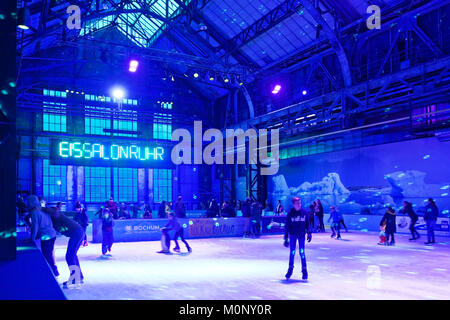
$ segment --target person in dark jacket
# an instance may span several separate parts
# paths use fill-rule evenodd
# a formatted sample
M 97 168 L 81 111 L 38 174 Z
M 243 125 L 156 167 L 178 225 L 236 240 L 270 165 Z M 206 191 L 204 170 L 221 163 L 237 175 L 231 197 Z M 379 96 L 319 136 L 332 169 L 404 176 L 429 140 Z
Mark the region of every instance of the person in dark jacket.
M 120 208 L 119 215 L 119 219 L 123 220 L 124 219 L 131 219 L 131 216 L 129 212 L 128 207 L 125 203 L 122 203 Z
M 176 217 L 179 218 L 185 218 L 186 216 L 186 211 L 185 206 L 182 200 L 182 195 L 178 196 L 177 200 L 174 205 L 174 209 Z
M 107 252 L 111 252 L 111 249 L 114 242 L 113 228 L 115 224 L 113 217 L 111 213 L 107 208 L 103 209 L 101 214 L 102 224 L 102 233 L 103 237 L 102 242 L 102 255 L 105 256 Z
M 255 200 L 252 205 L 251 210 L 252 234 L 255 238 L 260 236 L 261 228 L 262 206 L 259 201 Z
M 292 200 L 293 207 L 289 212 L 286 217 L 284 236 L 284 246 L 290 248 L 289 263 L 289 267 L 285 276 L 287 280 L 291 277 L 294 267 L 295 249 L 296 251 L 297 241 L 299 245 L 299 253 L 301 258 L 302 270 L 302 279 L 307 280 L 308 276 L 305 252 L 305 236 L 307 233 L 307 240 L 309 243 L 312 239 L 311 229 L 308 220 L 309 213 L 301 205 L 301 199 L 295 196 Z
M 53 273 L 55 277 L 59 277 L 59 272 L 55 262 L 54 253 L 54 246 L 56 238 L 56 232 L 53 226 L 52 220 L 49 214 L 42 211 L 42 207 L 38 197 L 34 195 L 27 196 L 27 208 L 30 215 L 31 221 L 31 241 L 34 242 L 37 240 L 40 240 L 41 251 L 44 257 L 51 268 Z
M 418 220 L 418 216 L 417 215 L 414 211 L 411 203 L 407 201 L 403 201 L 403 206 L 402 213 L 403 213 L 408 215 L 410 219 L 410 224 L 409 229 L 413 237 L 408 240 L 412 241 L 420 238 L 420 234 L 418 232 L 415 228 L 415 225 Z
M 315 209 L 314 201 L 309 207 L 308 223 L 311 227 L 312 232 L 316 233 L 318 230 L 319 226 L 316 222 L 316 217 L 314 207 Z
M 114 201 L 114 198 L 111 196 L 109 200 L 109 201 L 106 202 L 105 207 L 106 208 L 107 208 L 112 215 L 114 219 L 118 219 L 118 209 L 117 205 Z
M 278 200 L 277 203 L 275 212 L 277 216 L 278 215 L 279 217 L 279 215 L 283 215 L 284 213 L 284 209 L 280 200 Z
M 319 221 L 319 229 L 320 231 L 325 232 L 324 221 L 323 223 L 324 213 L 323 207 L 320 200 L 321 199 L 316 199 L 315 204 L 315 208 L 314 208 L 316 216 L 318 217 Z
M 87 226 L 89 225 L 89 219 L 87 215 L 86 210 L 80 202 L 81 201 L 77 201 L 75 205 L 75 216 L 74 220 L 82 227 L 85 235 L 82 244 L 83 247 L 88 246 L 88 243 L 86 233 Z
M 395 245 L 394 233 L 396 232 L 396 215 L 395 211 L 392 207 L 388 207 L 385 214 L 382 219 L 380 223 L 380 226 L 386 225 L 385 230 L 386 236 L 386 240 L 385 245 L 389 246 L 390 245 Z M 390 237 L 391 241 L 389 242 Z
M 180 246 L 179 248 L 178 237 L 184 243 L 188 252 L 192 252 L 192 249 L 187 242 L 184 237 L 184 230 L 183 228 L 178 221 L 177 218 L 173 212 L 172 211 L 169 215 L 169 221 L 164 228 L 163 228 L 165 232 L 170 232 L 168 231 L 175 230 L 175 234 L 173 239 L 175 243 L 175 246 L 173 250 L 176 252 L 180 252 Z M 168 249 L 170 246 L 169 244 Z
M 139 210 L 139 205 L 137 204 L 132 203 L 130 206 L 131 215 L 132 219 L 137 219 L 139 214 L 140 208 Z
M 439 212 L 437 207 L 433 199 L 429 197 L 427 205 L 425 206 L 425 210 L 424 219 L 426 223 L 427 227 L 427 235 L 428 241 L 424 243 L 426 244 L 431 244 L 435 243 L 435 237 L 434 230 Z
M 246 199 L 242 205 L 241 211 L 244 218 L 250 218 L 251 216 L 251 208 L 252 202 L 250 198 L 246 198 Z M 245 219 L 244 226 L 244 238 L 251 235 L 251 231 L 252 224 L 250 220 L 252 219 Z
M 143 217 L 145 219 L 152 219 L 152 210 L 150 204 L 147 203 L 144 208 L 144 212 Z
M 71 276 L 68 281 L 64 282 L 63 285 L 66 289 L 70 285 L 78 284 L 77 281 L 84 282 L 84 277 L 81 270 L 77 253 L 85 236 L 85 233 L 82 226 L 75 221 L 64 215 L 61 211 L 61 203 L 59 202 L 56 207 L 46 207 L 41 209 L 50 215 L 52 219 L 53 225 L 56 231 L 69 238 L 65 258 L 70 271 Z
M 212 198 L 209 204 L 207 211 L 207 217 L 217 217 L 219 214 L 219 209 L 220 209 L 218 204 L 214 197 Z
M 165 218 L 166 218 L 166 201 L 162 201 L 158 209 L 158 218 L 162 219 Z

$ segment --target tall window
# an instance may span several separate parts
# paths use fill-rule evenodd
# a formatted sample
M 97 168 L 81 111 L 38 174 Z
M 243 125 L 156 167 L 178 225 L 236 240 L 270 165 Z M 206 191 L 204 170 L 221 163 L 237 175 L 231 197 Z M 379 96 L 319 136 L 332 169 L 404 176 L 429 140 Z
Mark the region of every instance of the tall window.
M 104 132 L 104 129 L 111 129 L 111 115 L 113 118 L 113 129 L 128 131 L 137 131 L 137 111 L 133 110 L 112 110 L 108 107 L 88 106 L 85 106 L 85 134 L 111 135 L 109 132 Z M 111 103 L 117 101 L 109 97 L 92 95 L 93 94 L 85 94 L 85 101 L 106 102 Z M 123 99 L 122 105 L 137 106 L 139 102 L 135 99 Z M 114 133 L 115 136 L 137 137 L 137 135 L 132 133 Z
M 62 201 L 66 200 L 67 192 L 67 166 L 61 165 L 50 165 L 49 160 L 47 159 L 43 159 L 43 168 L 42 172 L 43 176 L 43 194 L 44 198 L 48 201 Z
M 66 119 L 66 105 L 67 104 L 53 101 L 43 101 L 43 131 L 63 132 L 67 132 Z M 67 96 L 66 92 L 51 90 L 44 89 L 43 94 L 44 96 L 60 98 L 66 98 Z
M 137 202 L 138 178 L 138 169 L 130 168 L 112 168 L 114 171 L 113 175 L 114 177 L 114 198 L 119 202 Z
M 172 114 L 156 113 L 154 114 L 153 127 L 153 138 L 156 139 L 171 140 L 172 130 Z
M 114 112 L 114 123 L 113 125 L 114 129 L 120 130 L 131 131 L 137 131 L 137 111 L 131 110 L 123 110 L 119 112 Z M 137 135 L 132 133 L 114 133 L 115 136 L 137 137 Z
M 172 201 L 172 169 L 153 169 L 153 176 L 154 198 L 154 202 L 168 201 Z
M 103 202 L 107 200 L 111 195 L 111 168 L 95 167 L 84 167 L 85 177 L 85 202 Z
M 111 114 L 110 109 L 103 107 L 99 107 L 85 106 L 85 133 L 87 134 L 106 135 L 110 135 L 110 133 L 104 131 L 104 129 L 111 129 L 111 120 L 110 118 Z

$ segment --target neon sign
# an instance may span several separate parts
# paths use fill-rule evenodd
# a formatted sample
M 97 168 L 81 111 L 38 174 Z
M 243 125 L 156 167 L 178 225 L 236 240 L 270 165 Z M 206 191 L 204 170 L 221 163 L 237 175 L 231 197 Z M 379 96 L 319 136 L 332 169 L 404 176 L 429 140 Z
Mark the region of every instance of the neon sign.
M 152 146 L 147 144 L 135 143 L 92 142 L 75 140 L 52 140 L 51 155 L 51 164 L 62 164 L 86 166 L 103 166 L 136 167 L 165 168 L 173 167 L 170 157 L 170 151 L 166 150 L 168 147 L 158 146 Z

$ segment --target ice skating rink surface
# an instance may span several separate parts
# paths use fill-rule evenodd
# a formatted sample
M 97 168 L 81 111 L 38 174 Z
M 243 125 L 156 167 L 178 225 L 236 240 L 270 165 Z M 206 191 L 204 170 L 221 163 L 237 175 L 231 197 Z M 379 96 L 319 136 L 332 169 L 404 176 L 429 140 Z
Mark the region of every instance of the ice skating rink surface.
M 188 239 L 194 253 L 166 255 L 155 253 L 161 249 L 160 241 L 115 243 L 109 258 L 101 258 L 101 244 L 90 243 L 88 247 L 82 247 L 79 251 L 80 264 L 85 277 L 85 283 L 80 289 L 64 289 L 67 299 L 161 299 L 165 300 L 182 299 L 222 299 L 226 300 L 245 299 L 289 300 L 322 299 L 450 299 L 450 238 L 437 238 L 438 243 L 433 246 L 424 246 L 424 234 L 417 242 L 408 242 L 409 235 L 396 235 L 396 247 L 377 246 L 378 237 L 376 233 L 342 232 L 342 240 L 330 239 L 330 233 L 313 234 L 313 241 L 306 246 L 309 276 L 308 283 L 301 282 L 300 258 L 296 252 L 296 265 L 291 281 L 283 280 L 287 270 L 289 249 L 284 247 L 281 235 L 262 236 L 258 239 L 228 238 Z M 64 259 L 67 239 L 60 236 L 55 247 L 55 253 L 62 280 L 66 280 L 70 274 Z M 180 241 L 182 252 L 186 250 Z

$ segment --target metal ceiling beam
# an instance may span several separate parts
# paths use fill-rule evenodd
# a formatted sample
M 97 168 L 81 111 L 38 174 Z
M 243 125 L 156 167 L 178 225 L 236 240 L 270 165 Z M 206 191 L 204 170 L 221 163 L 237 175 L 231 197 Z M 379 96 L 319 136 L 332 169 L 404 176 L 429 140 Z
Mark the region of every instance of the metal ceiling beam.
M 183 4 L 181 0 L 174 0 L 178 4 L 184 9 L 184 13 L 187 18 L 189 24 L 192 20 L 199 24 L 204 24 L 207 28 L 206 32 L 219 44 L 221 48 L 227 51 L 227 45 L 228 39 L 216 29 L 212 23 L 207 19 L 201 10 L 212 0 L 192 0 L 187 6 Z M 244 54 L 240 52 L 235 52 L 230 56 L 233 56 L 240 64 L 251 68 L 255 70 L 260 68 L 254 61 Z
M 350 65 L 346 54 L 342 45 L 337 37 L 336 33 L 332 30 L 322 16 L 317 7 L 308 0 L 299 0 L 303 5 L 305 9 L 322 28 L 323 31 L 328 38 L 332 46 L 335 51 L 341 66 L 341 69 L 345 86 L 347 87 L 352 85 L 352 79 Z
M 268 13 L 257 20 L 251 25 L 236 35 L 231 39 L 226 42 L 226 47 L 229 54 L 231 54 L 240 49 L 240 48 L 274 27 L 295 13 L 303 7 L 302 3 L 298 0 L 286 0 L 278 6 L 273 9 Z

